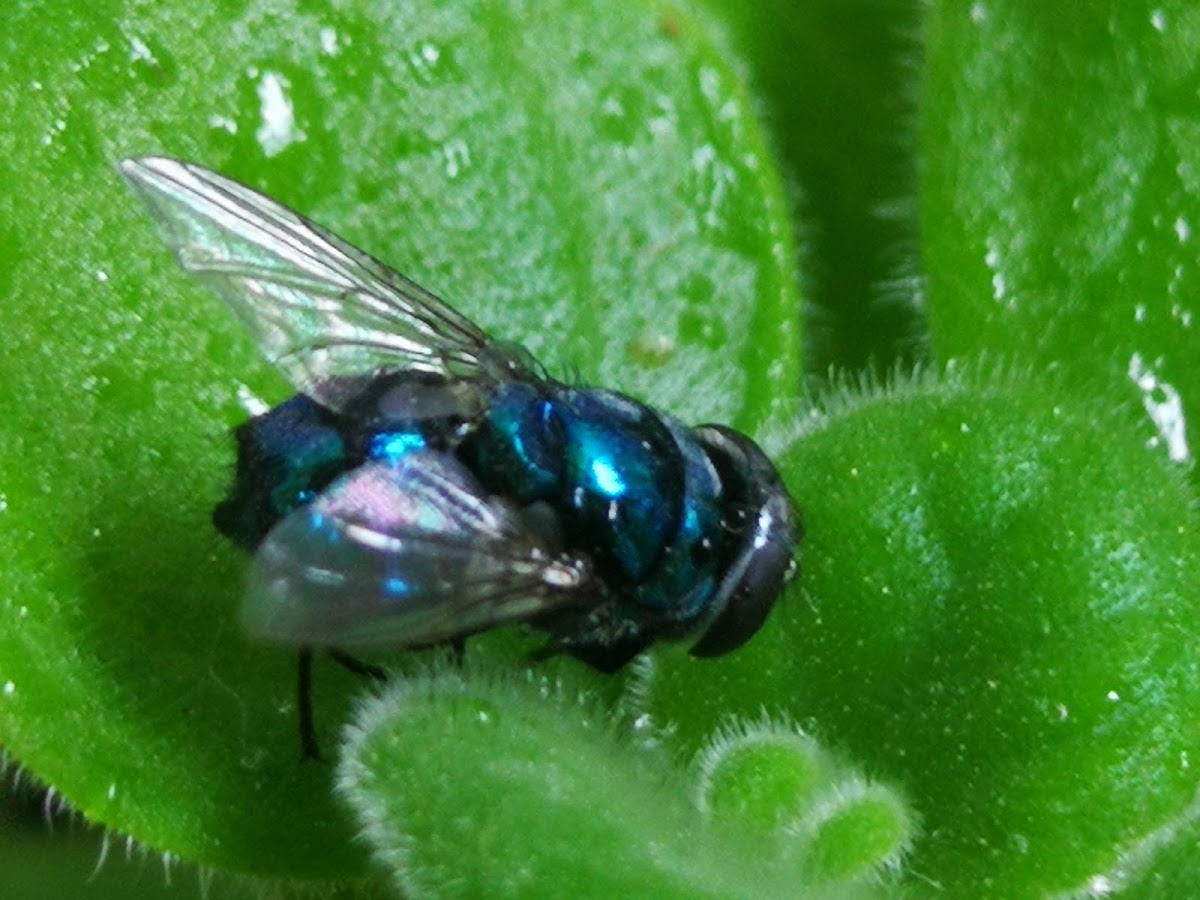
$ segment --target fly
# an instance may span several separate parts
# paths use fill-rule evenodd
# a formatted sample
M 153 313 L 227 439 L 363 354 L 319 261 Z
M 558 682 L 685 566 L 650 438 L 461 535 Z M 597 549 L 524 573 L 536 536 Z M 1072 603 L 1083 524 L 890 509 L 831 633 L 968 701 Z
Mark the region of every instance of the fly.
M 252 636 L 301 648 L 301 732 L 306 754 L 316 756 L 308 692 L 312 648 L 326 648 L 346 664 L 370 672 L 347 653 L 458 644 L 471 635 L 515 623 L 546 635 L 544 654 L 566 652 L 605 672 L 614 672 L 657 640 L 691 640 L 690 653 L 709 658 L 735 650 L 759 630 L 795 567 L 794 550 L 801 531 L 792 501 L 772 463 L 749 437 L 719 424 L 690 426 L 618 392 L 555 381 L 522 347 L 495 339 L 429 291 L 295 212 L 233 180 L 201 167 L 164 157 L 124 160 L 120 169 L 147 205 L 183 269 L 216 291 L 251 332 L 264 356 L 286 376 L 298 394 L 236 429 L 237 465 L 228 497 L 213 512 L 217 530 L 253 555 L 241 617 Z

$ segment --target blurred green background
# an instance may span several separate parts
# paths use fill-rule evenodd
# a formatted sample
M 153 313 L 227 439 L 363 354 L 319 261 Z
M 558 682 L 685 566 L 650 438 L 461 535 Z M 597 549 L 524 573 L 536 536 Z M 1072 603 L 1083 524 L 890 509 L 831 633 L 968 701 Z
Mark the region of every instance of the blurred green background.
M 209 885 L 206 894 L 197 868 L 176 863 L 165 865 L 163 860 L 136 847 L 127 848 L 124 839 L 114 836 L 106 842 L 101 830 L 60 809 L 54 798 L 24 782 L 15 770 L 5 771 L 4 785 L 0 795 L 0 897 L 10 900 L 25 898 L 78 898 L 90 900 L 169 897 L 175 900 L 189 900 L 207 895 L 214 898 L 247 896 L 246 891 L 231 884 Z

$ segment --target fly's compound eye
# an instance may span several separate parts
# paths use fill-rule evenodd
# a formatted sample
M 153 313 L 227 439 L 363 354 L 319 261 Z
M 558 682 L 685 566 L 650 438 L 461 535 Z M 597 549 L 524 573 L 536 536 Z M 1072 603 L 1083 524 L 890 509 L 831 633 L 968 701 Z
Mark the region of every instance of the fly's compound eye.
M 718 611 L 699 640 L 690 648 L 691 655 L 705 658 L 719 656 L 738 648 L 758 631 L 766 619 L 785 583 L 796 575 L 795 546 L 802 533 L 793 502 L 774 467 L 759 447 L 749 438 L 722 425 L 702 425 L 694 431 L 722 479 L 722 499 L 729 511 L 728 524 L 740 531 L 739 543 L 713 602 Z

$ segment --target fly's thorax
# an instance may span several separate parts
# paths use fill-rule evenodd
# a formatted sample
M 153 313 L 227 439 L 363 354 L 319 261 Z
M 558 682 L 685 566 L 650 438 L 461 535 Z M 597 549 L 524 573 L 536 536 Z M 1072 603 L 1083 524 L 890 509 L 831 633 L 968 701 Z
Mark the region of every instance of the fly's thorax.
M 697 622 L 706 618 L 724 572 L 737 550 L 737 541 L 726 526 L 727 487 L 705 449 L 697 440 L 693 430 L 668 417 L 663 417 L 683 460 L 683 480 L 678 526 L 653 573 L 632 591 L 633 612 L 655 617 L 663 636 L 681 636 L 693 630 Z
M 538 539 L 548 553 L 559 554 L 565 551 L 565 538 L 561 513 L 551 503 L 544 501 L 537 501 L 519 507 L 516 512 L 524 528 Z
M 598 576 L 612 589 L 625 589 L 651 575 L 679 527 L 685 479 L 685 461 L 671 429 L 662 415 L 620 394 L 606 390 L 569 388 L 552 382 L 532 381 L 503 384 L 491 398 L 491 405 L 456 451 L 489 491 L 527 506 L 540 504 L 554 512 L 564 548 L 588 555 Z
M 613 589 L 618 591 L 640 583 L 654 572 L 668 545 L 674 540 L 680 521 L 685 479 L 685 465 L 682 453 L 663 417 L 649 408 L 613 391 L 563 389 L 555 405 L 563 428 L 563 472 L 560 490 L 567 545 L 591 555 L 597 570 Z

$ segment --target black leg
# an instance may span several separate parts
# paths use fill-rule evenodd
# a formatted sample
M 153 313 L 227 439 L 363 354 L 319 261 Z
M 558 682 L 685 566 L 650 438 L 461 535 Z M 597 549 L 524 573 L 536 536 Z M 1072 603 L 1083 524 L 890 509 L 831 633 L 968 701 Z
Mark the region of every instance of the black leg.
M 382 682 L 387 681 L 387 673 L 380 667 L 363 662 L 339 650 L 330 648 L 326 651 L 332 659 L 354 674 Z
M 566 652 L 600 672 L 606 674 L 612 674 L 621 669 L 653 643 L 653 639 L 637 638 L 606 646 L 576 646 L 564 648 Z
M 299 650 L 298 669 L 298 708 L 300 737 L 304 759 L 321 760 L 321 755 L 317 740 L 313 718 L 312 699 L 312 670 L 313 650 L 309 647 L 304 647 Z
M 636 638 L 605 646 L 595 645 L 566 645 L 551 641 L 526 655 L 526 662 L 539 663 L 563 653 L 572 656 L 604 674 L 613 674 L 621 669 L 653 643 L 653 639 Z
M 526 664 L 535 665 L 543 662 L 561 654 L 566 650 L 563 646 L 552 641 L 548 641 L 543 645 L 524 654 L 522 658 Z

